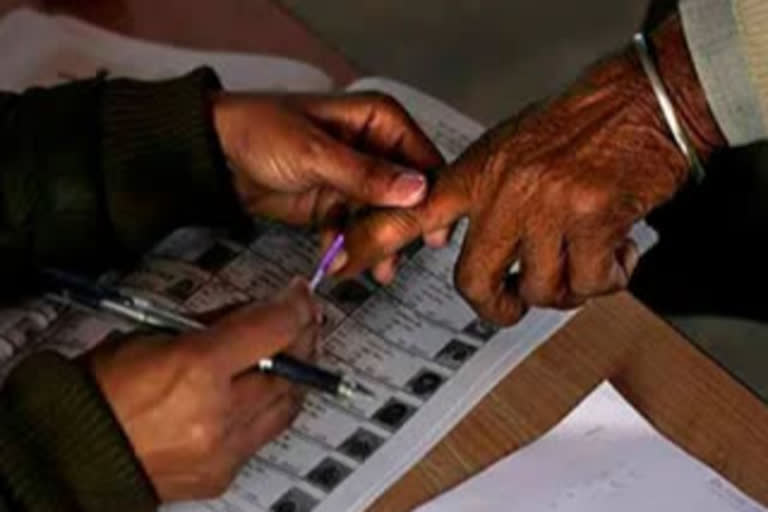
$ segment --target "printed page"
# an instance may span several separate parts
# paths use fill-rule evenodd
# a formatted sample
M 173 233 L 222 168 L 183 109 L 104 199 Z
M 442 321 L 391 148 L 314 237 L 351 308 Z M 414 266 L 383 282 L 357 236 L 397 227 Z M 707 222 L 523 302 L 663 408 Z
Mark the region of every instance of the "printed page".
M 349 373 L 376 392 L 376 401 L 347 402 L 311 392 L 299 418 L 287 432 L 259 452 L 224 497 L 210 502 L 174 505 L 166 510 L 176 512 L 248 510 L 333 512 L 363 510 L 427 452 L 487 391 L 566 321 L 573 314 L 535 309 L 516 327 L 501 331 L 479 320 L 453 288 L 451 270 L 459 250 L 463 230 L 459 229 L 449 247 L 438 251 L 425 249 L 412 251 L 393 285 L 384 289 L 363 278 L 347 283 L 326 283 L 318 292 L 332 320 L 327 327 L 323 365 Z M 256 300 L 270 296 L 294 274 L 310 275 L 317 260 L 317 245 L 310 237 L 275 226 L 261 226 L 242 238 L 226 240 L 194 229 L 178 233 L 150 255 L 144 268 L 124 281 L 136 293 L 149 290 L 154 301 L 167 300 L 167 306 L 205 310 L 219 306 L 241 292 Z M 402 100 L 450 161 L 483 132 L 483 127 L 454 110 L 403 85 L 384 80 L 370 79 L 356 83 L 351 90 L 372 89 L 383 90 Z M 646 248 L 655 241 L 655 234 L 642 224 L 634 230 L 640 246 Z
M 333 512 L 363 510 L 443 436 L 496 382 L 563 324 L 573 314 L 534 309 L 517 327 L 501 331 L 479 320 L 452 287 L 451 272 L 464 230 L 458 229 L 450 246 L 440 251 L 414 250 L 407 258 L 394 285 L 383 290 L 365 278 L 320 286 L 319 295 L 330 317 L 325 333 L 327 349 L 322 364 L 352 374 L 377 393 L 377 401 L 349 402 L 310 392 L 303 411 L 290 429 L 255 455 L 225 495 L 213 501 L 171 505 L 164 510 L 177 512 L 222 511 Z M 180 311 L 203 312 L 229 304 L 269 298 L 296 274 L 309 276 L 317 260 L 317 241 L 307 234 L 272 225 L 257 225 L 246 233 L 220 233 L 194 228 L 180 230 L 147 255 L 141 267 L 118 280 L 122 287 Z M 184 57 L 178 50 L 164 49 L 114 36 L 73 21 L 63 21 L 56 29 L 26 10 L 0 22 L 0 63 L 8 62 L 0 87 L 15 88 L 91 75 L 96 69 L 140 77 L 172 75 L 202 62 L 213 63 L 228 85 L 245 88 L 280 87 L 287 89 L 323 88 L 318 74 L 295 70 L 276 81 L 282 67 L 268 68 L 273 59 L 231 57 L 193 52 Z M 48 347 L 73 355 L 133 328 L 120 319 L 68 307 L 45 298 L 0 314 L 0 349 L 11 353 L 4 369 L 30 351 Z M 401 99 L 451 160 L 482 132 L 482 127 L 453 110 L 409 88 L 385 80 L 365 80 L 354 87 L 383 89 Z M 641 247 L 649 247 L 655 235 L 641 225 L 636 231 Z M 27 50 L 12 47 L 27 44 Z M 24 22 L 26 31 L 16 30 Z M 164 55 L 172 51 L 176 60 Z
M 534 443 L 514 453 L 481 474 L 418 509 L 418 512 L 495 512 L 499 510 L 527 512 L 643 512 L 652 511 L 741 512 L 764 512 L 768 510 L 746 496 L 714 471 L 689 455 L 658 433 L 607 381 L 601 385 L 556 427 Z
M 277 57 L 187 50 L 138 40 L 112 33 L 69 17 L 44 15 L 28 9 L 19 9 L 10 13 L 0 20 L 0 62 L 2 69 L 0 76 L 0 90 L 20 90 L 35 85 L 46 86 L 69 80 L 93 77 L 103 72 L 109 75 L 146 79 L 159 79 L 177 76 L 200 66 L 208 65 L 217 71 L 225 88 L 232 90 L 326 91 L 332 88 L 332 81 L 325 73 L 305 63 Z

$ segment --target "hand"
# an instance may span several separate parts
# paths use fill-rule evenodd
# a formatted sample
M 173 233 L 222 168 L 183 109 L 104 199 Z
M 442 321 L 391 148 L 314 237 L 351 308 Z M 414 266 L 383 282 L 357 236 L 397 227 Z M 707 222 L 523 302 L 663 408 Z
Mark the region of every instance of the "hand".
M 150 336 L 135 338 L 97 349 L 89 358 L 91 370 L 124 430 L 161 500 L 165 502 L 213 497 L 224 491 L 242 464 L 263 445 L 291 423 L 299 411 L 302 397 L 301 390 L 285 380 L 261 374 L 252 369 L 260 359 L 284 350 L 304 360 L 313 357 L 319 330 L 319 309 L 312 301 L 306 282 L 297 281 L 273 303 L 245 307 L 229 315 L 204 332 L 186 334 L 178 337 Z
M 688 163 L 672 140 L 649 83 L 633 50 L 596 65 L 578 85 L 546 105 L 527 111 L 486 134 L 455 163 L 441 172 L 426 202 L 410 210 L 378 212 L 355 224 L 347 234 L 346 244 L 350 260 L 343 274 L 352 274 L 394 253 L 418 235 L 449 226 L 465 215 L 471 221 L 454 275 L 458 289 L 481 316 L 503 326 L 519 321 L 528 306 L 568 308 L 578 306 L 588 298 L 625 288 L 640 256 L 628 236 L 631 226 L 655 207 L 669 199 L 687 179 Z M 684 124 L 703 158 L 724 141 L 712 117 L 690 61 L 679 22 L 673 18 L 654 37 L 662 74 Z M 516 260 L 521 264 L 520 273 L 512 279 L 507 273 Z
M 443 162 L 439 153 L 402 107 L 389 97 L 374 92 L 341 96 L 220 94 L 213 99 L 214 124 L 224 152 L 234 170 L 235 189 L 249 214 L 276 219 L 287 223 L 323 225 L 334 218 L 339 208 L 354 203 L 373 206 L 406 207 L 417 205 L 427 194 L 427 182 L 421 171 L 441 166 Z

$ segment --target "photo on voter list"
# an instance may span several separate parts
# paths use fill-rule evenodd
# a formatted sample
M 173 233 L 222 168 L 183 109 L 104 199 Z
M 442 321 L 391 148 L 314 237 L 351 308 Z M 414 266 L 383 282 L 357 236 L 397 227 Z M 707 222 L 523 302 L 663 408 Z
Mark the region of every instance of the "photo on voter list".
M 768 0 L 484 0 L 437 0 L 372 2 L 288 0 L 0 0 L 0 512 L 768 512 L 768 250 L 758 241 L 768 221 Z

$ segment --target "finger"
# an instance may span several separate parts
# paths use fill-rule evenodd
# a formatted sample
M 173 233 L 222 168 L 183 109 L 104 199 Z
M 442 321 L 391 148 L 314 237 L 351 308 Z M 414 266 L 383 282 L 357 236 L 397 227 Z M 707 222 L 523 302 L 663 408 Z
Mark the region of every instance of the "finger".
M 272 355 L 293 344 L 304 329 L 314 324 L 319 324 L 322 314 L 315 302 L 305 280 L 296 279 L 273 302 L 244 308 L 232 314 L 201 335 L 206 340 L 214 340 L 211 352 L 216 364 L 225 371 L 235 375 L 257 364 L 260 359 Z
M 560 232 L 552 226 L 547 226 L 542 230 L 529 234 L 522 243 L 521 250 L 521 269 L 520 294 L 525 303 L 531 306 L 548 307 L 565 307 L 569 289 L 565 280 L 566 259 L 564 242 Z
M 302 389 L 291 381 L 280 376 L 265 374 L 255 369 L 250 369 L 235 377 L 232 381 L 232 392 L 237 412 L 240 417 L 239 422 L 251 422 L 255 416 L 262 413 L 274 400 L 287 393 L 294 393 Z M 300 360 L 309 361 L 314 361 L 318 352 L 319 330 L 309 328 L 304 331 L 301 341 L 288 348 L 285 352 Z
M 445 163 L 440 153 L 414 120 L 400 104 L 390 97 L 379 93 L 357 93 L 333 98 L 316 98 L 305 103 L 305 111 L 311 116 L 325 125 L 329 125 L 347 142 L 365 147 L 375 154 L 392 158 L 402 163 L 422 170 L 440 167 Z
M 617 252 L 621 247 L 624 238 L 619 238 L 620 242 L 616 242 L 614 237 L 597 237 L 583 236 L 570 241 L 568 245 L 568 267 L 569 287 L 573 295 L 589 298 L 614 292 L 626 288 L 629 281 L 629 276 L 617 258 Z
M 264 374 L 256 370 L 252 370 L 244 373 L 232 380 L 232 399 L 242 423 L 250 423 L 257 415 L 262 413 L 279 398 L 287 393 L 291 392 L 295 385 L 289 381 L 278 377 Z
M 242 426 L 239 437 L 242 454 L 247 455 L 255 453 L 265 444 L 273 439 L 291 425 L 300 412 L 303 401 L 303 394 L 295 392 L 290 392 L 282 395 L 256 416 L 250 424 Z
M 360 152 L 350 147 L 329 139 L 322 149 L 314 153 L 313 160 L 308 163 L 318 185 L 333 187 L 352 199 L 371 205 L 383 207 L 411 207 L 421 202 L 427 194 L 427 179 L 423 173 L 394 163 L 389 160 Z
M 330 247 L 339 234 L 341 232 L 335 226 L 333 227 L 328 227 L 320 231 L 319 236 L 319 251 L 321 255 L 327 252 Z
M 451 228 L 443 228 L 424 234 L 424 241 L 426 245 L 432 248 L 441 248 L 447 245 L 450 239 L 451 233 Z
M 630 281 L 639 262 L 641 257 L 639 248 L 636 242 L 631 238 L 627 238 L 622 245 L 617 251 L 617 258 L 627 277 L 628 281 Z
M 345 247 L 347 254 L 348 264 L 339 272 L 343 276 L 352 276 L 395 254 L 410 243 L 427 233 L 449 228 L 469 211 L 471 204 L 471 198 L 467 188 L 466 177 L 460 167 L 456 166 L 440 174 L 428 198 L 419 207 L 397 210 L 377 210 L 365 216 L 356 218 L 345 232 Z
M 375 265 L 372 270 L 373 277 L 380 283 L 384 285 L 389 285 L 394 281 L 396 274 L 398 263 L 398 256 L 395 255 L 385 259 L 381 262 Z
M 326 187 L 313 187 L 308 190 L 301 192 L 277 192 L 273 191 L 248 200 L 245 210 L 254 215 L 269 216 L 270 218 L 277 219 L 286 224 L 297 225 L 324 225 L 333 221 L 339 208 L 343 206 L 344 197 L 339 191 Z
M 298 334 L 294 343 L 283 348 L 280 353 L 289 354 L 301 360 L 310 361 L 314 360 L 318 351 L 319 340 L 321 331 L 321 322 L 314 322 L 308 326 L 304 327 L 302 331 Z M 233 382 L 238 381 L 241 377 L 255 374 L 259 374 L 258 366 L 260 362 L 257 362 L 257 364 L 246 369 L 233 377 Z
M 260 414 L 267 405 L 283 394 L 297 391 L 297 385 L 288 379 L 263 373 L 254 368 L 251 368 L 232 379 L 232 391 L 235 402 L 238 406 L 238 410 L 246 421 L 250 421 L 256 414 Z M 307 361 L 314 361 L 318 352 L 319 332 L 318 328 L 308 327 L 302 334 L 299 341 L 286 349 L 284 353 L 289 354 L 300 360 Z
M 321 324 L 319 321 L 304 329 L 295 342 L 284 350 L 286 353 L 302 361 L 314 361 L 317 355 L 321 332 Z
M 487 228 L 493 223 L 472 219 L 455 269 L 456 285 L 460 293 L 481 317 L 501 326 L 515 324 L 525 312 L 526 307 L 519 294 L 516 281 L 509 278 L 509 269 L 517 259 L 519 248 L 519 233 L 513 220 L 504 222 L 505 227 L 503 233 Z

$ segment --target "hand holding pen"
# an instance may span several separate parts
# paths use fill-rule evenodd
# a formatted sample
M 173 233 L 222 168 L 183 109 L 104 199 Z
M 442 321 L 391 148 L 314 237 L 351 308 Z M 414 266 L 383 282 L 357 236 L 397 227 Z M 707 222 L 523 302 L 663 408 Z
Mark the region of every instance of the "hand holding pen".
M 86 356 L 87 365 L 112 412 L 126 434 L 144 469 L 166 500 L 201 498 L 220 494 L 243 462 L 290 424 L 300 412 L 306 387 L 293 385 L 288 379 L 272 377 L 253 369 L 262 361 L 282 353 L 303 361 L 313 360 L 321 330 L 317 308 L 305 281 L 297 280 L 271 301 L 243 307 L 223 317 L 207 329 L 174 335 L 160 332 L 131 334 L 112 343 L 105 343 Z M 87 421 L 95 416 L 85 415 Z
M 198 320 L 180 314 L 159 306 L 145 299 L 122 292 L 114 288 L 100 285 L 76 275 L 52 269 L 43 272 L 47 286 L 56 290 L 68 300 L 91 308 L 108 312 L 150 327 L 175 332 L 203 331 L 208 327 Z M 261 358 L 253 368 L 262 372 L 272 374 L 299 384 L 309 386 L 329 394 L 351 399 L 357 396 L 372 397 L 373 393 L 363 385 L 341 374 L 335 373 L 311 364 L 284 353 L 279 353 L 271 357 Z M 327 274 L 337 254 L 343 249 L 344 235 L 339 235 L 328 251 L 323 256 L 308 286 L 308 291 L 313 292 Z M 316 307 L 316 315 L 319 321 L 323 313 Z

